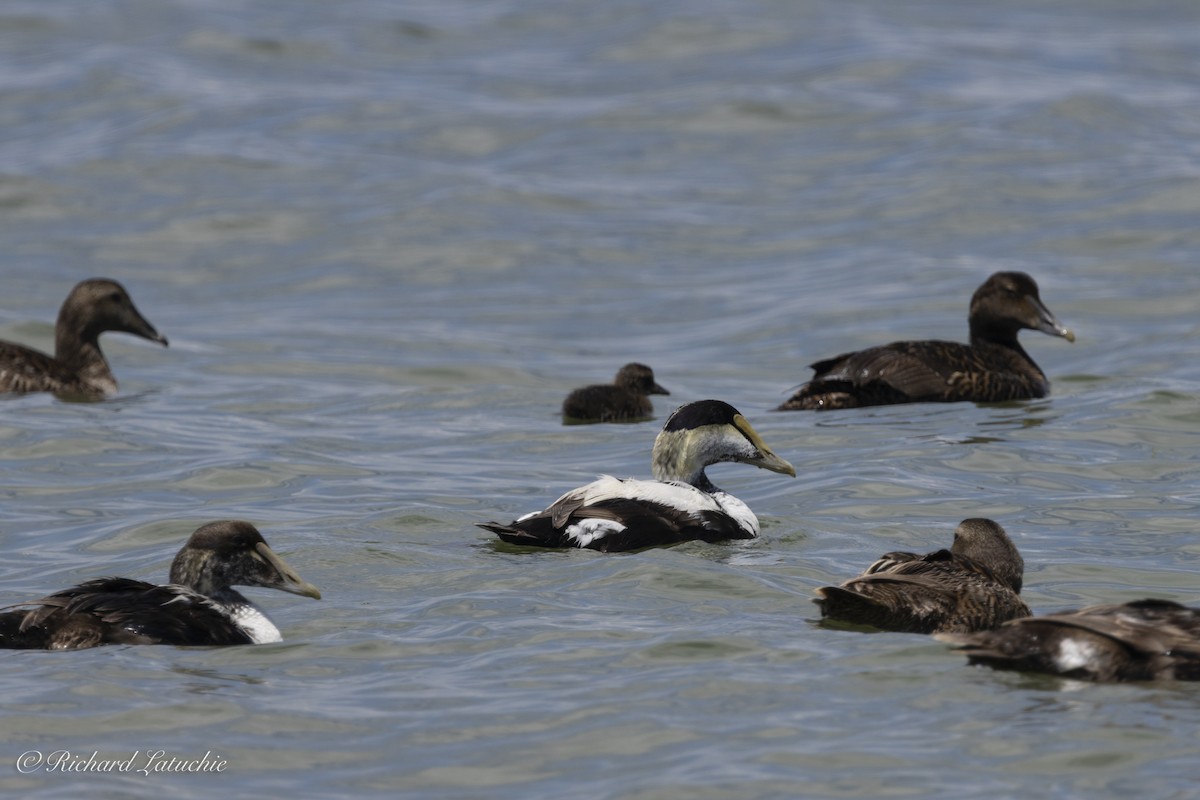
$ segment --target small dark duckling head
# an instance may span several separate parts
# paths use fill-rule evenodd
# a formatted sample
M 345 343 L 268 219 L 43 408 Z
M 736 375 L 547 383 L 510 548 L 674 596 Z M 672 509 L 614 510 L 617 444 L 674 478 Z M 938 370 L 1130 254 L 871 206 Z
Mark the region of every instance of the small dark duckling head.
M 988 568 L 997 579 L 1012 588 L 1014 592 L 1020 593 L 1023 583 L 1024 561 L 1015 545 L 1001 526 L 992 520 L 984 518 L 971 518 L 962 521 L 955 530 L 951 551 L 957 555 L 966 557 Z
M 670 395 L 669 391 L 656 383 L 653 371 L 650 367 L 639 363 L 630 363 L 623 366 L 617 373 L 614 380 L 614 384 L 636 394 L 643 395 L 657 394 Z
M 101 278 L 93 278 L 81 282 L 75 286 L 64 302 L 59 313 L 57 328 L 59 337 L 78 334 L 86 342 L 95 342 L 101 333 L 108 331 L 127 332 L 168 347 L 168 340 L 163 336 L 142 316 L 123 287 L 115 281 Z
M 174 559 L 170 572 L 170 583 L 186 586 L 209 597 L 218 594 L 235 585 L 271 588 L 317 599 L 321 596 L 318 589 L 305 581 L 271 549 L 254 526 L 245 521 L 217 521 L 199 527 Z
M 1074 333 L 1062 325 L 1041 301 L 1036 283 L 1026 272 L 995 272 L 975 292 L 970 302 L 969 321 L 971 338 L 1007 343 L 1015 341 L 1020 329 L 1029 329 L 1064 338 L 1071 342 L 1075 341 Z
M 709 490 L 713 489 L 704 472 L 705 467 L 719 462 L 739 462 L 795 477 L 795 468 L 771 450 L 745 418 L 730 404 L 716 400 L 703 400 L 684 405 L 671 414 L 654 443 L 652 461 L 654 478 L 661 481 L 682 481 Z

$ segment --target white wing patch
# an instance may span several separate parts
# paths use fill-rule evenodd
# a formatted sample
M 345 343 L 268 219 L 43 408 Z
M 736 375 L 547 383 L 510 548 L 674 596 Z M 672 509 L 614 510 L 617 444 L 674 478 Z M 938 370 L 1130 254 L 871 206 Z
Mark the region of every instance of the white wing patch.
M 625 530 L 626 526 L 616 521 L 604 519 L 585 518 L 576 523 L 569 525 L 564 532 L 582 548 L 588 547 L 592 542 L 601 540 L 605 537 Z
M 1097 656 L 1095 645 L 1085 639 L 1075 639 L 1068 637 L 1061 640 L 1057 652 L 1054 657 L 1055 666 L 1061 671 L 1066 672 L 1088 666 Z

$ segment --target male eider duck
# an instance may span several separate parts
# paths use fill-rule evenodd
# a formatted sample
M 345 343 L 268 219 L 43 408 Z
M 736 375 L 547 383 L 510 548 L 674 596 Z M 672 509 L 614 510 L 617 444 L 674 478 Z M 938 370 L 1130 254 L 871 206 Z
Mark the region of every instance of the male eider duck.
M 651 368 L 641 363 L 628 363 L 617 372 L 612 384 L 602 384 L 586 386 L 572 391 L 563 402 L 562 413 L 564 423 L 584 423 L 638 421 L 650 418 L 653 410 L 648 394 L 670 395 L 668 391 L 657 383 Z
M 898 551 L 884 555 L 861 575 L 836 586 L 818 588 L 816 602 L 823 618 L 891 631 L 922 633 L 984 630 L 1011 619 L 1028 616 L 1031 612 L 1019 596 L 1023 577 L 1024 561 L 1002 527 L 990 519 L 975 518 L 962 521 L 955 531 L 952 547 L 921 556 Z
M 319 589 L 301 579 L 267 544 L 254 526 L 244 521 L 211 522 L 197 529 L 175 557 L 170 570 L 170 584 L 157 585 L 137 580 L 113 577 L 96 579 L 19 606 L 35 607 L 0 614 L 0 648 L 66 650 L 87 648 L 105 644 L 229 645 L 279 642 L 282 634 L 258 607 L 231 587 L 235 585 L 271 588 L 319 599 Z
M 735 407 L 717 400 L 703 400 L 682 406 L 669 417 L 653 445 L 652 461 L 654 480 L 618 479 L 608 475 L 565 494 L 543 511 L 528 514 L 507 525 L 492 522 L 479 525 L 513 544 L 546 547 L 578 547 L 613 552 L 695 540 L 749 539 L 758 536 L 758 519 L 745 503 L 712 485 L 705 472 L 707 466 L 722 462 L 741 462 L 795 477 L 795 468 L 772 451 Z
M 0 393 L 52 392 L 61 396 L 95 399 L 114 394 L 119 387 L 100 348 L 98 338 L 105 331 L 127 332 L 167 346 L 168 342 L 137 310 L 125 289 L 115 281 L 94 277 L 77 284 L 63 303 L 57 319 L 55 353 L 54 357 L 18 344 L 0 341 Z
M 969 314 L 970 344 L 934 340 L 902 341 L 844 354 L 812 364 L 815 376 L 776 410 L 820 410 L 927 401 L 946 402 L 963 401 L 988 402 L 1040 398 L 1049 394 L 1050 385 L 1045 375 L 1018 342 L 1017 334 L 1023 327 L 1074 341 L 1074 333 L 1062 326 L 1041 301 L 1035 281 L 1023 272 L 995 272 L 972 296 Z
M 971 633 L 943 634 L 936 638 L 958 645 L 970 662 L 998 669 L 1040 672 L 1075 679 L 1095 681 L 1200 680 L 1200 609 L 1190 608 L 1168 600 L 1148 599 L 1120 604 L 1091 606 L 1083 609 L 1009 621 L 994 630 Z

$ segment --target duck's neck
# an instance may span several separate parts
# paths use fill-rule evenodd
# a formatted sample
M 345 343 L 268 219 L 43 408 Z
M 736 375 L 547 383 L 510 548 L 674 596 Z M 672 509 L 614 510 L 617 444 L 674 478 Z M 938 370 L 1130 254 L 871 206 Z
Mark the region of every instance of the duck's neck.
M 235 589 L 227 586 L 221 588 L 206 592 L 197 587 L 191 587 L 197 591 L 223 606 L 230 607 L 245 605 L 253 605 L 252 602 Z
M 686 482 L 707 493 L 714 494 L 720 491 L 711 481 L 703 469 L 690 478 Z
M 976 350 L 1001 350 L 1012 360 L 1023 362 L 1033 369 L 1039 375 L 1043 375 L 1039 367 L 1019 343 L 1016 330 L 1000 330 L 977 327 L 972 325 L 970 335 L 970 345 Z
M 669 448 L 656 447 L 653 464 L 653 474 L 656 480 L 687 483 L 705 492 L 712 493 L 719 491 L 706 474 L 704 464 L 688 459 L 685 451 L 674 451 Z
M 117 383 L 99 346 L 97 335 L 90 334 L 80 335 L 60 325 L 56 334 L 55 360 L 72 376 L 78 376 L 79 381 L 88 388 L 105 393 L 114 393 L 117 389 Z

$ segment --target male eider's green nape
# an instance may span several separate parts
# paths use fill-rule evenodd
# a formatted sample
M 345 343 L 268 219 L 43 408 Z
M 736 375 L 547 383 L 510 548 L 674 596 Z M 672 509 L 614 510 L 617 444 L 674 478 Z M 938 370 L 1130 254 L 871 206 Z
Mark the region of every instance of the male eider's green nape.
M 722 462 L 739 462 L 795 477 L 795 468 L 771 450 L 745 418 L 730 404 L 716 400 L 702 400 L 682 406 L 669 417 L 654 444 L 652 462 L 655 479 L 662 481 L 682 481 L 710 491 L 714 489 L 703 471 L 709 465 Z

